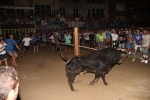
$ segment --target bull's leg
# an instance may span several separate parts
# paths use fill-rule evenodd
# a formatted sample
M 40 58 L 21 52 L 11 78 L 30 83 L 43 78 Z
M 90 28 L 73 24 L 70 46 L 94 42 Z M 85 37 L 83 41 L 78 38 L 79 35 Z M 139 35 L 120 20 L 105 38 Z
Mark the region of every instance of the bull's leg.
M 70 73 L 68 74 L 67 72 L 66 76 L 68 77 L 68 83 L 70 87 L 71 90 L 74 91 L 73 85 L 72 85 L 75 79 L 76 74 L 74 73 Z
M 98 81 L 101 75 L 101 73 L 102 72 L 98 71 L 95 73 L 95 77 L 93 81 L 89 83 L 91 84 L 89 85 L 92 85 Z
M 105 79 L 105 74 L 104 74 L 101 76 L 104 84 L 107 85 L 108 85 L 108 84 Z
M 105 79 L 105 74 L 107 74 L 111 69 L 111 68 L 106 71 L 103 71 L 101 76 L 104 84 L 107 85 L 108 85 L 108 84 Z

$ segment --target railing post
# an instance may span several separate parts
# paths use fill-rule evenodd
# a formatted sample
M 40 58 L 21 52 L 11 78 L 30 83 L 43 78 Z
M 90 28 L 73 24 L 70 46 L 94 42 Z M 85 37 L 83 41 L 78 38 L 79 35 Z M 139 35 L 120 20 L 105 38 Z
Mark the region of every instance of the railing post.
M 73 34 L 74 44 L 74 56 L 76 56 L 80 55 L 79 41 L 79 29 L 80 28 L 76 27 L 75 26 Z

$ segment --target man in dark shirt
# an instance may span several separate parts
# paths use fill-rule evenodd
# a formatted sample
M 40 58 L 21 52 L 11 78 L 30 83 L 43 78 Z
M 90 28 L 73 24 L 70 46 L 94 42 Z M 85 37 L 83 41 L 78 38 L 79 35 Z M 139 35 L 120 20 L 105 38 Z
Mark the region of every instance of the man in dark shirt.
M 90 47 L 94 47 L 95 37 L 94 31 L 93 30 L 89 36 L 90 43 Z
M 126 36 L 123 32 L 124 31 L 120 31 L 119 36 L 118 34 L 119 44 L 119 49 L 125 48 Z

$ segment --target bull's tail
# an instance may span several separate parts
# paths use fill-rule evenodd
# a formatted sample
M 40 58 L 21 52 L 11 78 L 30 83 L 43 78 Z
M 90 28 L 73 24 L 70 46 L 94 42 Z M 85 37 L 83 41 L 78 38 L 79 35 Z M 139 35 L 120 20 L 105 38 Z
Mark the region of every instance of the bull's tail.
M 64 60 L 66 62 L 67 62 L 67 58 L 63 56 L 62 51 L 61 53 L 61 48 L 59 46 L 56 51 L 60 50 L 59 51 L 59 53 L 63 61 Z
M 54 40 L 57 48 L 56 51 L 56 53 L 59 49 L 59 53 L 62 59 L 66 62 L 67 62 L 66 56 L 65 58 L 62 54 L 62 53 L 59 42 L 58 41 L 58 36 L 56 35 L 54 35 Z

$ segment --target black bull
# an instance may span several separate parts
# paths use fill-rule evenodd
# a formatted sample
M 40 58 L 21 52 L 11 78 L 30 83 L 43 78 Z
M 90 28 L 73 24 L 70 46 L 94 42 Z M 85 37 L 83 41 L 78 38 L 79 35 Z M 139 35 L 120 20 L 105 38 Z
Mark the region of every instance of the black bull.
M 120 64 L 122 63 L 121 56 L 121 50 L 117 50 L 113 48 L 108 48 L 101 50 L 97 50 L 89 54 L 80 56 L 76 56 L 72 58 L 68 61 L 67 60 L 62 54 L 58 40 L 58 36 L 56 35 L 54 35 L 55 42 L 57 47 L 57 50 L 55 51 L 59 50 L 60 55 L 63 60 L 67 62 L 66 65 L 65 70 L 66 68 L 66 75 L 68 79 L 68 83 L 72 91 L 74 91 L 74 89 L 72 83 L 74 82 L 76 75 L 80 74 L 80 72 L 87 72 L 94 73 L 95 75 L 94 81 L 90 82 L 90 85 L 92 85 L 98 81 L 100 77 L 101 77 L 105 85 L 107 85 L 107 83 L 105 79 L 105 74 L 107 74 L 112 68 L 115 64 Z
M 90 53 L 90 54 L 80 56 L 76 56 L 72 58 L 71 58 L 68 62 L 64 56 L 63 58 L 63 56 L 60 49 L 59 48 L 60 54 L 62 59 L 67 62 L 65 67 L 66 71 L 66 75 L 68 79 L 68 83 L 72 91 L 74 91 L 73 85 L 72 85 L 75 79 L 76 75 L 77 75 L 81 72 L 87 72 L 94 73 L 95 75 L 95 76 L 94 80 L 90 82 L 90 85 L 92 85 L 98 81 L 101 76 L 102 79 L 104 84 L 107 85 L 107 83 L 105 79 L 105 74 L 106 74 L 111 70 L 113 66 L 117 64 L 121 64 L 122 60 L 121 59 L 121 53 L 117 50 L 113 48 L 105 48 L 107 49 L 99 50 L 95 51 Z

